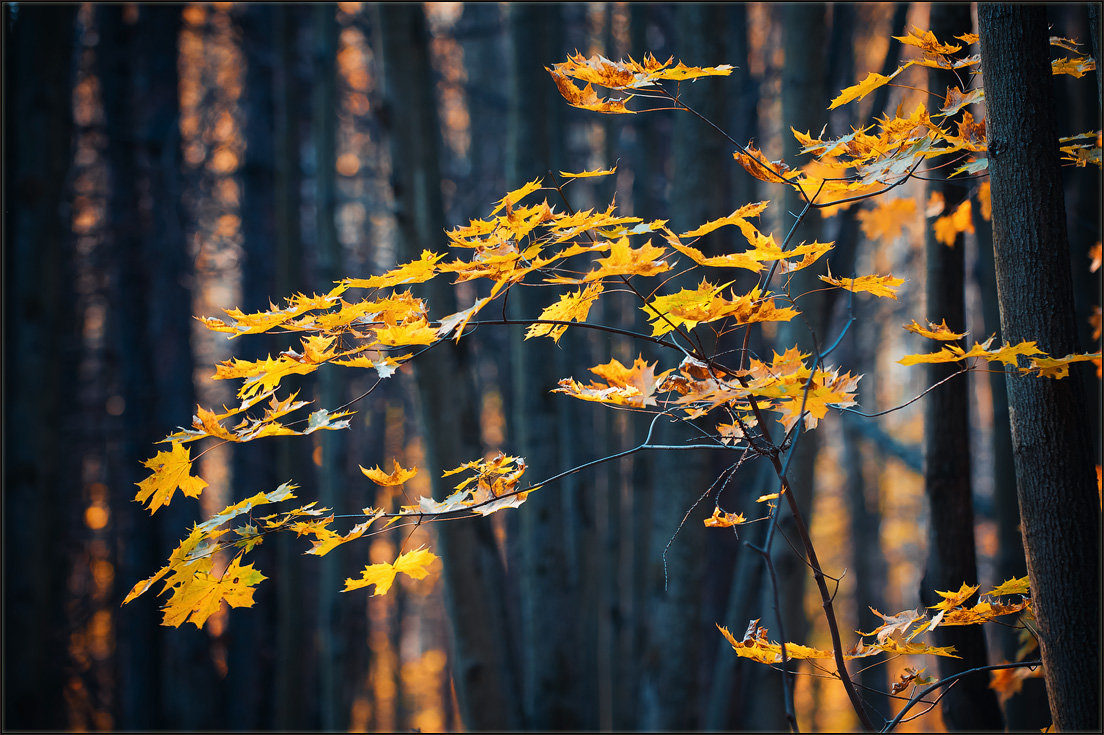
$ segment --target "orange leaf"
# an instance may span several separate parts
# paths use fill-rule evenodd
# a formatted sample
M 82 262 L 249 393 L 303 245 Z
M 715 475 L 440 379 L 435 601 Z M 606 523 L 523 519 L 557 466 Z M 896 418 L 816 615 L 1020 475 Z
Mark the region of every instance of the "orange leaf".
M 896 300 L 897 296 L 894 290 L 904 283 L 904 279 L 895 278 L 891 275 L 883 276 L 872 275 L 849 278 L 844 277 L 836 278 L 832 276 L 829 269 L 829 275 L 820 277 L 821 280 L 853 292 L 866 292 L 881 297 L 888 297 Z
M 915 200 L 911 198 L 897 198 L 893 199 L 878 199 L 872 208 L 862 210 L 858 214 L 862 229 L 867 238 L 874 239 L 892 240 L 898 236 L 909 218 L 915 216 L 917 212 L 917 208 Z
M 936 325 L 934 322 L 930 322 L 927 328 L 920 326 L 914 319 L 912 323 L 903 327 L 908 331 L 929 338 L 944 341 L 948 341 L 957 340 L 963 338 L 968 333 L 955 333 L 947 326 L 944 319 L 940 324 Z

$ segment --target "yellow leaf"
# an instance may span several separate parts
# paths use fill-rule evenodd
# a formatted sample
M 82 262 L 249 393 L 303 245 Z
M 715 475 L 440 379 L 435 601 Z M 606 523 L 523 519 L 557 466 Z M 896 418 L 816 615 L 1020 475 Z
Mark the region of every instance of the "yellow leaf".
M 932 609 L 949 610 L 960 605 L 975 593 L 979 587 L 978 585 L 971 586 L 963 583 L 958 591 L 947 591 L 947 592 L 936 590 L 937 594 L 944 598 L 944 599 L 935 605 L 930 606 Z
M 404 483 L 416 475 L 417 471 L 416 467 L 405 469 L 400 466 L 397 461 L 393 459 L 393 471 L 389 474 L 385 473 L 377 466 L 370 470 L 360 467 L 361 472 L 375 483 L 381 486 L 396 486 Z
M 1067 377 L 1069 373 L 1069 365 L 1075 362 L 1095 362 L 1101 360 L 1101 352 L 1096 353 L 1072 354 L 1059 358 L 1053 358 L 1042 356 L 1033 358 L 1029 367 L 1019 369 L 1025 373 L 1033 372 L 1040 377 L 1046 377 L 1060 379 Z
M 833 278 L 829 269 L 829 275 L 820 277 L 821 280 L 853 292 L 867 292 L 876 296 L 897 299 L 895 289 L 904 283 L 904 279 L 895 278 L 891 275 L 883 276 L 872 275 L 849 278 L 844 277 Z
M 719 507 L 715 507 L 712 516 L 704 521 L 705 527 L 729 527 L 745 523 L 746 519 L 742 514 L 736 513 L 722 513 Z
M 186 622 L 191 622 L 200 629 L 209 617 L 218 611 L 223 600 L 233 607 L 249 607 L 254 604 L 253 595 L 255 585 L 267 578 L 251 565 L 240 565 L 240 557 L 235 557 L 220 578 L 206 572 L 197 573 L 192 579 L 177 586 L 168 602 L 163 608 L 163 625 L 177 627 Z
M 906 36 L 894 38 L 904 44 L 917 47 L 929 54 L 935 54 L 944 55 L 958 52 L 962 49 L 962 45 L 941 44 L 930 30 L 923 30 L 913 27 Z
M 343 591 L 350 591 L 372 585 L 376 586 L 372 596 L 386 594 L 392 586 L 397 573 L 401 572 L 415 579 L 421 579 L 429 575 L 426 567 L 438 557 L 426 549 L 420 547 L 417 551 L 402 553 L 394 563 L 386 563 L 372 564 L 365 567 L 359 579 L 347 578 Z
M 144 503 L 148 500 L 147 508 L 153 513 L 170 502 L 175 490 L 180 489 L 187 497 L 198 497 L 209 483 L 201 478 L 190 475 L 192 463 L 189 450 L 184 448 L 179 441 L 173 441 L 170 450 L 159 452 L 152 458 L 143 463 L 146 468 L 153 470 L 153 474 L 137 484 L 140 489 L 135 498 L 139 502 Z
M 545 308 L 539 316 L 539 320 L 585 322 L 592 304 L 605 289 L 601 282 L 591 284 L 577 291 L 563 295 L 557 302 Z M 562 325 L 534 323 L 527 329 L 524 340 L 537 336 L 551 336 L 556 343 L 566 331 L 568 326 Z
M 937 241 L 949 247 L 953 247 L 959 232 L 974 232 L 972 217 L 972 209 L 970 200 L 966 199 L 958 206 L 952 214 L 942 216 L 935 221 L 933 227 Z
M 610 175 L 616 172 L 616 166 L 610 169 L 603 169 L 589 170 L 578 173 L 572 173 L 560 171 L 560 175 L 566 178 L 584 178 L 606 176 Z
M 840 94 L 832 101 L 828 109 L 831 110 L 855 100 L 860 100 L 875 89 L 886 84 L 896 76 L 896 73 L 886 76 L 876 73 L 871 72 L 862 82 L 842 90 Z
M 929 338 L 944 341 L 951 341 L 960 339 L 966 336 L 967 333 L 955 333 L 947 326 L 944 319 L 938 326 L 934 322 L 930 322 L 927 328 L 920 326 L 914 319 L 911 324 L 905 325 L 904 329 L 910 332 Z
M 1026 594 L 1029 592 L 1029 578 L 1026 576 L 1019 578 L 1011 578 L 1007 580 L 991 590 L 985 593 L 988 596 L 996 596 Z
M 436 265 L 445 255 L 440 255 L 424 249 L 419 259 L 399 266 L 379 276 L 372 276 L 366 279 L 345 279 L 342 283 L 349 287 L 366 288 L 378 288 L 391 287 L 403 284 L 421 283 L 430 280 L 436 274 Z

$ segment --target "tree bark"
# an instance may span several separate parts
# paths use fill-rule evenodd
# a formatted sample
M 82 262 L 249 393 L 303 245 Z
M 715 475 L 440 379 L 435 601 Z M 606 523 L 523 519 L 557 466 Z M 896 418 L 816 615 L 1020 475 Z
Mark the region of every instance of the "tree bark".
M 70 376 L 76 373 L 76 347 L 79 343 L 71 287 L 74 275 L 63 267 L 73 260 L 69 230 L 68 175 L 72 161 L 73 120 L 72 103 L 76 6 L 4 5 L 4 139 L 6 206 L 4 221 L 4 269 L 5 359 L 3 381 L 5 418 L 3 475 L 5 576 L 4 589 L 5 608 L 4 635 L 5 702 L 4 727 L 19 729 L 63 729 L 67 727 L 64 691 L 68 639 L 63 582 L 67 573 L 66 545 L 58 535 L 65 525 L 58 517 L 59 510 L 77 502 L 79 496 L 66 491 L 73 483 L 74 464 L 65 459 L 66 426 L 61 420 L 66 400 L 71 400 Z
M 929 509 L 927 561 L 919 592 L 922 604 L 930 606 L 941 600 L 935 590 L 955 591 L 963 584 L 977 584 L 977 570 L 971 473 L 969 402 L 970 383 L 966 375 L 947 382 L 924 400 L 925 490 Z M 960 232 L 950 247 L 937 240 L 932 229 L 927 227 L 925 243 L 927 319 L 938 322 L 943 319 L 953 331 L 966 332 L 965 299 L 965 236 Z M 1001 729 L 1002 719 L 994 692 L 983 675 L 965 678 L 943 694 L 941 711 L 947 728 L 957 730 Z M 984 629 L 979 626 L 939 627 L 933 635 L 938 646 L 954 646 L 960 658 L 939 657 L 939 672 L 942 677 L 988 664 Z M 964 5 L 937 4 L 932 6 L 930 26 L 937 38 L 950 38 L 971 26 L 970 8 Z M 945 212 L 952 213 L 967 196 L 963 182 L 945 180 L 928 182 L 929 193 L 938 193 L 945 199 Z M 930 90 L 937 95 L 959 82 L 954 74 L 932 68 L 928 73 Z M 934 385 L 961 369 L 957 364 L 931 364 L 927 370 L 927 384 Z
M 1033 339 L 1050 355 L 1061 356 L 1077 350 L 1063 200 L 1058 163 L 1057 138 L 1045 10 L 1036 6 L 982 4 L 978 10 L 982 65 L 985 75 L 989 165 L 993 208 L 994 240 L 1002 333 L 1011 344 Z M 1052 717 L 1059 731 L 1099 729 L 1100 509 L 1094 486 L 1092 448 L 1086 432 L 1084 398 L 1075 378 L 1056 380 L 1021 376 L 1009 369 L 1007 385 L 1024 544 Z
M 461 717 L 466 730 L 517 729 L 522 723 L 509 642 L 510 624 L 504 602 L 504 572 L 488 518 L 436 525 L 446 591 L 446 605 L 452 629 L 451 665 Z M 386 96 L 385 123 L 391 140 L 392 176 L 402 261 L 415 259 L 423 249 L 440 249 L 444 240 L 439 165 L 440 126 L 429 59 L 428 32 L 421 5 L 386 5 L 377 7 Z M 466 343 L 446 342 L 417 359 L 414 369 L 428 464 L 435 496 L 442 499 L 451 489 L 440 473 L 481 456 L 477 408 Z M 457 310 L 453 286 L 437 278 L 428 288 L 428 302 L 440 316 Z

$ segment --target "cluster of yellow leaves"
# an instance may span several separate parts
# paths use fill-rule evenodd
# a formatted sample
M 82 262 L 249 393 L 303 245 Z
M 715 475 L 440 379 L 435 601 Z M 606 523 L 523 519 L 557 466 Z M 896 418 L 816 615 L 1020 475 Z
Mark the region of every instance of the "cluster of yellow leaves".
M 1053 359 L 1040 349 L 1034 341 L 1025 341 L 1015 345 L 1005 344 L 997 349 L 989 349 L 995 338 L 995 334 L 983 342 L 975 343 L 968 351 L 954 344 L 947 344 L 937 352 L 907 355 L 897 362 L 907 366 L 924 363 L 945 363 L 964 362 L 975 357 L 990 362 L 1000 362 L 1005 366 L 1018 368 L 1021 374 L 1030 374 L 1040 377 L 1059 379 L 1068 376 L 1070 364 L 1078 362 L 1094 362 L 1100 359 L 1101 353 L 1076 353 Z M 942 331 L 933 326 L 931 332 L 919 327 L 915 321 L 904 328 L 923 336 L 943 341 L 956 340 L 966 336 L 953 333 L 942 323 Z M 1019 365 L 1019 357 L 1028 358 L 1031 362 L 1027 365 Z
M 872 608 L 872 612 L 884 622 L 869 633 L 858 632 L 863 638 L 843 656 L 845 660 L 869 657 L 881 653 L 918 655 L 923 654 L 957 658 L 954 647 L 931 646 L 917 639 L 920 635 L 942 626 L 983 624 L 1004 616 L 1019 613 L 1032 614 L 1026 577 L 1009 580 L 985 593 L 979 601 L 969 607 L 965 603 L 980 587 L 963 584 L 959 590 L 952 592 L 936 591 L 944 599 L 930 608 L 939 611 L 931 616 L 919 610 L 908 610 L 892 615 L 885 615 Z M 781 644 L 768 639 L 766 629 L 758 626 L 759 620 L 751 621 L 742 639 L 738 640 L 723 626 L 717 626 L 738 656 L 769 664 L 782 663 Z M 786 642 L 786 657 L 793 659 L 824 659 L 834 657 L 832 652 Z M 895 694 L 911 685 L 930 683 L 921 676 L 923 670 L 910 670 L 902 678 Z M 1020 596 L 1019 601 L 1000 601 L 1001 596 Z
M 488 459 L 474 460 L 443 473 L 443 477 L 470 471 L 471 475 L 455 486 L 455 491 L 440 502 L 428 497 L 421 497 L 417 505 L 403 506 L 401 515 L 427 516 L 448 514 L 458 511 L 468 511 L 485 516 L 502 509 L 519 507 L 536 487 L 520 492 L 517 486 L 526 469 L 524 458 L 511 456 L 498 452 Z
M 651 54 L 645 55 L 642 63 L 631 59 L 614 62 L 598 54 L 587 59 L 577 52 L 566 60 L 546 69 L 551 75 L 564 99 L 572 106 L 599 112 L 617 114 L 630 114 L 638 111 L 626 108 L 626 103 L 638 94 L 630 94 L 621 98 L 600 98 L 594 89 L 594 85 L 617 91 L 646 89 L 665 81 L 685 81 L 710 76 L 728 76 L 734 68 L 729 65 L 722 65 L 714 67 L 687 67 L 681 61 L 671 67 L 673 57 L 660 64 Z M 585 88 L 580 89 L 572 80 L 585 83 Z

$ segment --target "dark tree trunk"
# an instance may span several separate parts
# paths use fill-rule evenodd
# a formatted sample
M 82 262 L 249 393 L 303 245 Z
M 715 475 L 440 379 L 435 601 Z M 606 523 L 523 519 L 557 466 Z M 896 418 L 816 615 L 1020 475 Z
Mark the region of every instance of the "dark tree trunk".
M 785 58 L 782 74 L 782 111 L 785 160 L 793 166 L 799 163 L 798 145 L 789 129 L 816 134 L 827 120 L 826 43 L 829 37 L 828 17 L 824 3 L 798 4 L 783 4 L 779 9 Z M 771 551 L 777 575 L 781 603 L 780 620 L 771 612 L 773 597 L 768 585 L 763 601 L 763 625 L 792 641 L 803 640 L 808 627 L 803 604 L 807 575 L 805 560 L 779 539 Z M 817 345 L 825 346 L 827 321 L 823 291 L 812 267 L 793 273 L 789 281 L 791 293 L 795 296 L 811 292 L 797 303 L 806 318 L 780 324 L 774 349 L 781 352 L 795 345 L 812 357 Z M 815 486 L 813 469 L 819 444 L 816 432 L 802 432 L 797 437 L 787 476 L 807 525 L 812 522 L 810 514 Z M 776 677 L 765 676 L 755 681 L 755 699 L 765 704 L 753 712 L 749 727 L 781 729 L 786 727 L 782 690 Z M 779 244 L 794 224 L 794 216 L 802 212 L 806 202 L 788 186 L 781 200 L 781 212 L 775 211 L 782 229 L 775 234 Z M 819 212 L 810 210 L 789 247 L 819 239 L 821 225 Z M 780 530 L 793 539 L 795 531 L 792 516 L 784 510 L 779 514 Z M 780 289 L 783 278 L 777 277 L 770 287 Z M 776 438 L 781 435 L 779 426 L 770 428 Z
M 577 620 L 579 601 L 578 577 L 569 564 L 567 501 L 569 488 L 559 483 L 532 495 L 519 519 L 521 646 L 524 707 L 526 728 L 545 730 L 592 729 L 597 726 L 592 697 L 596 693 L 582 688 L 584 672 L 593 672 L 593 652 L 579 646 Z M 506 158 L 507 187 L 515 188 L 532 179 L 546 176 L 562 159 L 561 101 L 544 69 L 560 54 L 554 30 L 560 27 L 558 5 L 518 4 L 508 7 L 510 50 L 510 106 Z M 524 328 L 517 328 L 512 336 L 512 373 L 511 446 L 524 457 L 533 478 L 550 477 L 563 469 L 559 429 L 567 401 L 551 393 L 563 369 L 563 349 L 544 336 L 523 342 Z M 511 307 L 516 318 L 535 318 L 552 299 L 547 289 L 515 288 L 511 293 Z
M 522 722 L 509 643 L 509 629 L 504 597 L 504 572 L 488 518 L 455 523 L 443 523 L 436 526 L 452 634 L 451 663 L 459 709 L 465 729 L 517 729 Z M 438 155 L 440 131 L 429 59 L 428 36 L 423 9 L 417 5 L 379 5 L 380 45 L 387 99 L 384 119 L 391 141 L 392 177 L 402 261 L 415 259 L 423 249 L 441 249 L 444 238 Z M 480 456 L 479 424 L 467 345 L 449 342 L 418 358 L 414 368 L 429 470 L 435 495 L 441 499 L 452 489 L 440 473 Z M 437 278 L 428 288 L 428 302 L 439 316 L 457 310 L 453 286 Z
M 71 166 L 73 131 L 72 101 L 76 6 L 4 5 L 4 177 L 7 202 L 4 220 L 4 481 L 4 728 L 61 730 L 67 727 L 64 688 L 68 658 L 65 593 L 69 546 L 65 536 L 64 510 L 80 502 L 75 483 L 80 471 L 68 458 L 72 426 L 62 417 L 69 402 L 79 342 L 74 310 L 73 275 L 65 266 L 73 262 L 69 232 L 68 175 Z
M 995 255 L 1003 337 L 1012 344 L 1033 339 L 1048 355 L 1061 356 L 1077 350 L 1062 189 L 1058 163 L 1057 137 L 1045 10 L 1042 6 L 982 4 L 978 9 L 982 64 L 985 74 L 989 164 L 992 194 Z M 1099 729 L 1100 509 L 1093 482 L 1093 452 L 1085 426 L 1084 397 L 1076 379 L 1055 380 L 1021 376 L 1009 369 L 1007 383 L 1023 537 L 1053 722 L 1060 731 Z
M 970 383 L 965 375 L 944 384 L 924 400 L 925 490 L 929 508 L 928 555 L 919 593 L 923 604 L 929 606 L 941 600 L 935 591 L 955 591 L 963 584 L 977 584 L 977 571 L 971 474 L 969 407 Z M 927 319 L 937 322 L 943 319 L 953 331 L 967 332 L 965 309 L 965 236 L 960 232 L 951 247 L 936 240 L 932 227 L 927 229 L 925 242 Z M 970 676 L 950 688 L 942 698 L 942 715 L 947 728 L 959 730 L 1000 729 L 1003 722 L 994 691 L 988 687 L 987 676 Z M 938 627 L 934 635 L 937 646 L 953 645 L 961 658 L 939 657 L 939 670 L 942 677 L 988 664 L 984 629 L 979 626 Z M 971 26 L 970 8 L 964 5 L 937 4 L 932 6 L 930 28 L 937 38 L 950 38 Z M 967 196 L 963 181 L 929 181 L 928 190 L 943 195 L 946 213 L 952 213 Z M 929 88 L 936 95 L 959 83 L 954 74 L 929 69 Z M 932 386 L 960 369 L 957 364 L 931 364 L 927 370 L 927 383 Z

